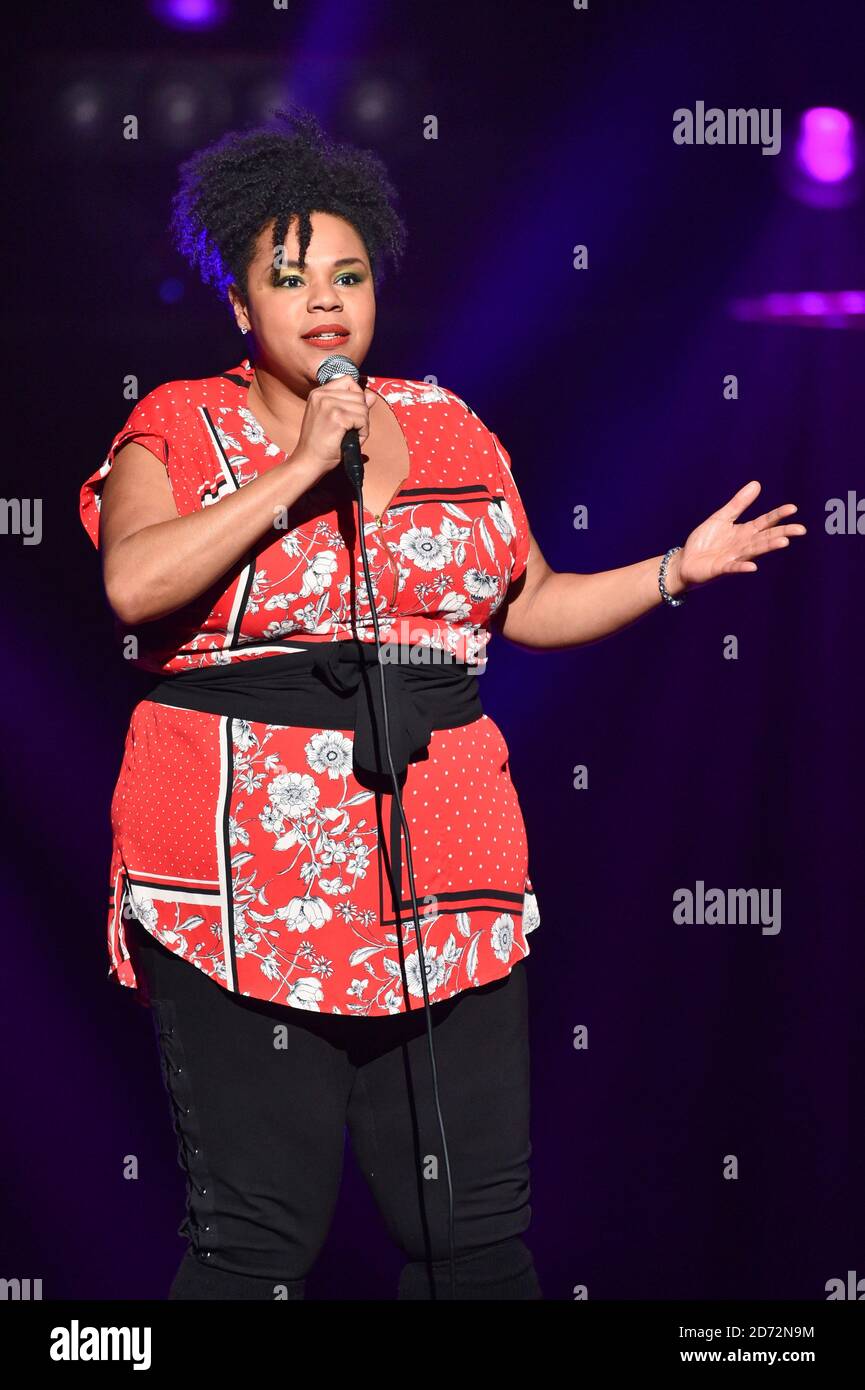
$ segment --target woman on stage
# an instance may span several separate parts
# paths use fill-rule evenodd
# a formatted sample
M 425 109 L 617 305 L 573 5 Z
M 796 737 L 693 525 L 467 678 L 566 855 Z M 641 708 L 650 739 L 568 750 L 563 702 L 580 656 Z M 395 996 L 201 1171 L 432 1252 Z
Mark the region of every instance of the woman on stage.
M 752 481 L 677 547 L 625 568 L 588 575 L 551 572 L 532 536 L 504 445 L 452 389 L 397 377 L 339 375 L 320 386 L 317 368 L 335 354 L 360 367 L 371 348 L 383 266 L 400 262 L 405 235 L 385 169 L 373 154 L 330 142 L 309 113 L 294 113 L 281 128 L 230 134 L 184 163 L 172 221 L 179 248 L 229 303 L 250 355 L 217 376 L 161 384 L 138 403 L 81 492 L 81 520 L 102 554 L 105 591 L 134 662 L 158 679 L 132 712 L 110 814 L 113 834 L 108 927 L 110 975 L 151 1005 L 187 1183 L 186 1250 L 168 1296 L 177 1299 L 301 1299 L 339 1195 L 345 1127 L 390 1234 L 406 1256 L 397 1298 L 541 1299 L 530 1248 L 528 938 L 540 921 L 528 867 L 527 839 L 502 732 L 481 708 L 477 681 L 493 629 L 525 647 L 558 648 L 595 641 L 720 575 L 756 570 L 755 559 L 804 532 L 790 503 L 740 524 L 760 485 Z M 360 546 L 357 500 L 341 463 L 344 436 L 356 428 L 364 457 Z

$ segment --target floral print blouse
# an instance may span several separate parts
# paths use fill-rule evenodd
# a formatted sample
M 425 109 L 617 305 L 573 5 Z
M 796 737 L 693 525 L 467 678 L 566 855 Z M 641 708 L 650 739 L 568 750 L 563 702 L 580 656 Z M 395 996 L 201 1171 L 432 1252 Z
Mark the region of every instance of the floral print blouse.
M 526 833 L 503 734 L 487 715 L 459 728 L 434 730 L 425 759 L 410 763 L 402 795 L 411 842 L 424 955 L 419 961 L 405 857 L 402 866 L 402 909 L 398 919 L 379 850 L 390 818 L 390 796 L 368 790 L 352 776 L 352 730 L 283 726 L 167 706 L 144 698 L 132 709 L 110 811 L 112 837 L 107 924 L 109 979 L 138 988 L 124 927 L 132 915 L 161 943 L 228 990 L 301 1009 L 373 1017 L 423 1008 L 422 968 L 431 1004 L 503 976 L 529 952 L 527 936 L 541 921 L 529 875 Z M 410 472 L 381 517 L 365 510 L 364 531 L 382 641 L 435 646 L 484 669 L 490 619 L 528 563 L 528 525 L 505 448 L 463 400 L 447 388 L 407 379 L 369 376 L 366 383 L 394 413 L 409 450 Z M 228 584 L 136 630 L 136 665 L 156 675 L 304 650 L 291 644 L 374 637 L 359 546 L 329 474 L 288 509 L 286 529 L 270 531 L 233 571 Z M 163 462 L 179 516 L 213 505 L 285 459 L 247 406 L 254 366 L 246 360 L 216 377 L 166 382 L 141 399 L 80 491 L 80 521 L 98 548 L 101 490 L 119 447 L 134 438 Z

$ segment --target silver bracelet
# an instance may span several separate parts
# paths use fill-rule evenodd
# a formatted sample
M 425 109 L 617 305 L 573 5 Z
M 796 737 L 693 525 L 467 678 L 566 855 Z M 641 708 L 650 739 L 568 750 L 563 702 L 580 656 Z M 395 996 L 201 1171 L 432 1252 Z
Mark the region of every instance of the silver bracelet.
M 658 581 L 660 592 L 664 601 L 673 606 L 680 606 L 684 602 L 684 598 L 676 598 L 669 594 L 666 588 L 665 579 L 669 561 L 673 554 L 682 549 L 681 545 L 677 545 L 667 550 L 663 557 L 659 571 L 659 577 Z

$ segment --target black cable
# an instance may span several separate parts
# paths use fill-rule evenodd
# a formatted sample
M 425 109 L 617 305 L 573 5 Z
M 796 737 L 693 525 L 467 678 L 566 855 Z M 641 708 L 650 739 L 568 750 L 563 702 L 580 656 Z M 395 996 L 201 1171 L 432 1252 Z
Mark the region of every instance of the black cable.
M 360 469 L 346 470 L 354 486 L 357 511 L 357 529 L 360 540 L 363 569 L 374 630 L 378 669 L 380 674 L 385 744 L 390 772 L 404 836 L 420 973 L 426 1018 L 428 1043 L 436 1110 L 441 1137 L 449 1199 L 449 1263 L 451 1300 L 456 1300 L 456 1282 L 454 1244 L 454 1197 L 445 1131 L 439 1097 L 430 1004 L 427 985 L 425 957 L 419 922 L 419 913 L 415 890 L 409 830 L 393 763 L 389 734 L 384 665 L 381 659 L 380 632 L 374 594 L 369 569 L 363 520 L 362 465 Z M 398 918 L 401 896 L 401 883 L 396 883 L 395 888 L 397 914 Z M 432 1298 L 436 1297 L 434 1270 L 430 1267 Z M 423 1176 L 419 1173 L 422 1192 Z

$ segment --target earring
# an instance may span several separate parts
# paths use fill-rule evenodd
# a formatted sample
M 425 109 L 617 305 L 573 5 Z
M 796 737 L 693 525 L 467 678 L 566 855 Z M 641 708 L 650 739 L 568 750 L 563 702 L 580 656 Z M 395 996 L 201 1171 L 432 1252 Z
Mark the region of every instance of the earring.
M 244 336 L 248 332 L 247 328 L 243 327 L 241 327 L 241 331 Z

